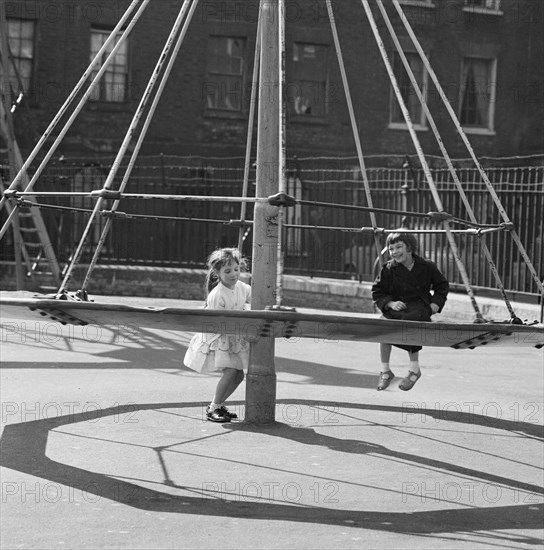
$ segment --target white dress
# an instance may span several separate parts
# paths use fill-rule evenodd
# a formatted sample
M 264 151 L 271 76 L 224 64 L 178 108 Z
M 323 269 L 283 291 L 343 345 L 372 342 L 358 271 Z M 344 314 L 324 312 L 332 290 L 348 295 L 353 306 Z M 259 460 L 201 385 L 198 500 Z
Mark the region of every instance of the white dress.
M 192 337 L 183 362 L 186 367 L 201 373 L 209 373 L 221 371 L 225 368 L 232 368 L 240 370 L 247 369 L 249 361 L 249 342 L 240 335 L 228 335 L 208 333 L 197 333 Z M 251 286 L 238 280 L 232 291 L 220 282 L 208 295 L 205 308 L 221 310 L 244 310 L 249 305 L 251 298 Z

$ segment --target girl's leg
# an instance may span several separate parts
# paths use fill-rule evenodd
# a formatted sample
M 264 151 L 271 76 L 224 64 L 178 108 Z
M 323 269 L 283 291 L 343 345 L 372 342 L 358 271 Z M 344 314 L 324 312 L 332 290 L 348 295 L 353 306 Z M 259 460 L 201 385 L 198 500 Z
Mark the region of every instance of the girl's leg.
M 420 370 L 419 363 L 419 352 L 415 352 L 415 353 L 408 352 L 409 356 L 410 364 L 409 370 L 417 374 Z
M 394 378 L 394 375 L 391 370 L 389 365 L 390 357 L 392 349 L 392 345 L 388 344 L 380 343 L 380 355 L 381 363 L 380 372 L 377 389 L 379 391 L 386 389 Z
M 224 399 L 225 400 L 227 400 L 238 387 L 240 385 L 244 378 L 244 373 L 242 370 L 234 369 L 230 369 L 235 371 L 235 375 L 232 380 L 230 385 L 225 394 Z
M 410 360 L 410 365 L 408 375 L 400 382 L 399 387 L 402 391 L 407 391 L 411 389 L 419 379 L 421 375 L 418 358 L 418 352 L 408 352 Z
M 213 403 L 218 405 L 221 404 L 235 391 L 242 381 L 244 377 L 243 371 L 231 368 L 225 368 L 221 377 L 216 387 Z
M 386 372 L 390 370 L 390 366 L 389 365 L 392 348 L 391 344 L 380 343 L 380 350 L 381 368 L 381 372 Z

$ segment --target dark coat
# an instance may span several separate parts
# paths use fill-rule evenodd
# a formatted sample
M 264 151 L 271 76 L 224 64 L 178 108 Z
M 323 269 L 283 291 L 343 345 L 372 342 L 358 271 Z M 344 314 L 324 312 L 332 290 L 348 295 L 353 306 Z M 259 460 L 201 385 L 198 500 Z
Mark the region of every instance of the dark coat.
M 422 302 L 430 308 L 430 303 L 437 303 L 440 312 L 445 304 L 449 290 L 449 284 L 447 280 L 437 267 L 435 263 L 414 254 L 414 265 L 410 271 L 403 265 L 391 260 L 383 267 L 372 287 L 372 298 L 378 308 L 385 314 L 389 311 L 385 306 L 389 301 Z

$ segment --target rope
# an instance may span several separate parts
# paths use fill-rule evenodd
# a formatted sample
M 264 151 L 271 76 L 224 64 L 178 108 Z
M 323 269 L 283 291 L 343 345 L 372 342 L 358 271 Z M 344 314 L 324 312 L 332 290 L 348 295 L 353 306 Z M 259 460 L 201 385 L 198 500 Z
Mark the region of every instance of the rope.
M 333 226 L 304 225 L 292 224 L 285 224 L 285 227 L 299 229 L 318 229 L 332 231 L 365 233 L 384 234 L 396 233 L 400 229 L 388 229 L 376 227 L 365 227 L 357 228 Z M 402 233 L 425 234 L 445 234 L 449 232 L 456 234 L 475 235 L 480 235 L 484 233 L 491 233 L 507 229 L 504 227 L 497 227 L 482 230 L 474 229 L 459 230 L 447 229 L 402 229 Z
M 246 150 L 244 166 L 244 171 L 242 191 L 242 197 L 247 197 L 248 193 L 249 175 L 251 159 L 251 149 L 253 138 L 253 130 L 255 115 L 256 98 L 260 60 L 261 36 L 261 29 L 262 21 L 261 10 L 259 6 L 257 29 L 256 32 L 256 42 L 254 58 L 251 94 L 248 121 L 248 131 L 246 143 Z M 240 226 L 238 240 L 238 248 L 241 255 L 243 246 L 247 233 Z M 240 217 L 243 221 L 246 216 L 246 203 L 242 201 L 241 206 Z
M 330 0 L 326 0 L 327 10 L 336 51 L 349 113 L 354 138 L 366 196 L 368 207 L 373 207 L 372 197 L 367 173 L 358 129 L 348 82 L 339 39 L 332 7 Z M 381 243 L 376 235 L 374 241 L 379 260 L 380 266 L 384 264 L 381 253 Z M 373 212 L 370 212 L 370 219 L 373 226 L 377 226 L 377 222 Z
M 505 223 L 511 224 L 507 214 L 503 207 L 501 202 L 486 174 L 478 160 L 470 143 L 460 123 L 437 78 L 435 73 L 430 64 L 402 9 L 397 0 L 393 0 L 393 4 L 399 15 L 403 24 L 407 31 L 423 62 L 428 73 L 433 81 L 442 101 L 456 128 L 465 146 L 497 208 Z M 544 298 L 544 285 L 531 262 L 519 237 L 514 229 L 511 229 L 510 233 L 537 286 Z
M 296 200 L 296 204 L 318 207 L 332 207 L 358 211 L 371 212 L 386 214 L 391 214 L 403 216 L 419 217 L 424 218 L 429 218 L 434 221 L 442 221 L 446 219 L 452 222 L 463 224 L 468 226 L 481 228 L 488 227 L 497 227 L 497 224 L 481 224 L 455 217 L 445 212 L 428 212 L 428 213 L 390 209 L 341 204 L 306 200 Z
M 383 5 L 382 0 L 377 0 L 378 7 L 386 24 L 387 28 L 402 62 L 432 130 L 438 145 L 464 205 L 471 220 L 470 224 L 465 221 L 466 225 L 479 226 L 469 201 L 465 193 L 449 155 L 441 138 L 440 134 L 417 81 L 391 23 L 390 19 Z M 517 318 L 508 298 L 503 284 L 492 257 L 491 253 L 484 240 L 480 238 L 480 245 L 484 253 L 486 259 L 496 281 L 500 292 L 512 318 Z M 480 231 L 479 236 L 483 234 Z
M 279 196 L 287 197 L 286 180 L 285 125 L 286 124 L 285 111 L 285 9 L 284 0 L 278 0 L 278 44 L 279 48 L 278 69 L 279 101 L 278 132 L 278 160 Z M 277 256 L 276 307 L 281 308 L 283 297 L 284 262 L 283 247 L 283 231 L 286 203 L 284 199 L 279 205 L 277 219 L 278 234 L 277 247 Z
M 253 221 L 241 219 L 239 220 L 228 220 L 209 219 L 175 216 L 168 216 L 149 214 L 133 214 L 124 212 L 109 210 L 102 210 L 97 214 L 114 219 L 133 219 L 138 220 L 142 219 L 176 221 L 188 221 L 218 223 L 229 225 L 238 225 L 243 229 L 249 227 L 253 226 Z M 377 227 L 369 227 L 355 228 L 335 226 L 326 226 L 295 224 L 283 223 L 284 227 L 288 228 L 303 229 L 319 229 L 336 230 L 344 232 L 356 232 L 385 234 L 397 232 L 398 228 L 388 229 Z M 456 234 L 479 235 L 510 229 L 506 224 L 500 224 L 494 225 L 490 224 L 482 225 L 482 227 L 465 230 L 449 230 Z M 42 204 L 19 200 L 16 205 L 20 208 L 32 208 L 34 207 L 48 209 L 80 212 L 90 214 L 94 210 L 88 209 Z M 435 229 L 403 229 L 403 232 L 423 234 L 436 234 L 445 233 L 445 230 Z
M 124 193 L 121 191 L 111 190 L 105 187 L 101 190 L 86 192 L 34 192 L 6 191 L 5 194 L 8 198 L 15 198 L 21 196 L 44 197 L 80 197 L 101 199 L 108 200 L 133 199 L 156 199 L 180 201 L 228 202 L 247 202 L 251 203 L 260 202 L 268 202 L 268 198 L 242 197 L 203 195 L 155 194 L 131 193 Z
M 387 53 L 369 5 L 368 0 L 361 0 L 387 71 L 394 91 L 408 128 L 411 137 L 426 178 L 430 190 L 436 205 L 439 211 L 443 211 L 443 207 L 426 160 L 403 97 L 389 60 Z M 456 264 L 476 315 L 478 321 L 485 321 L 480 311 L 474 295 L 466 269 L 461 258 L 454 238 L 450 231 L 448 221 L 444 219 L 443 224 L 446 231 L 446 235 Z
M 183 4 L 177 19 L 157 64 L 155 72 L 157 77 L 161 70 L 164 61 L 177 35 L 177 39 L 152 102 L 144 122 L 119 188 L 121 192 L 125 189 L 135 164 L 144 139 L 168 79 L 192 17 L 199 0 L 194 0 L 189 10 L 190 0 L 186 0 Z M 91 274 L 97 263 L 111 225 L 111 217 L 106 222 L 90 263 L 81 289 L 84 293 L 90 281 Z M 153 76 L 141 101 L 142 111 L 152 93 L 152 89 L 155 83 L 155 79 Z M 121 202 L 117 199 L 112 206 L 112 210 L 116 210 Z M 140 117 L 135 115 L 132 128 L 136 127 Z M 131 132 L 129 128 L 127 144 L 130 140 Z M 184 19 L 183 27 L 179 30 Z
M 104 185 L 106 191 L 110 188 L 117 173 L 136 127 L 143 113 L 144 108 L 166 58 L 166 55 L 170 48 L 172 40 L 180 25 L 187 3 L 191 0 L 185 0 L 171 33 L 160 58 L 150 79 L 134 115 L 130 126 L 123 141 Z M 71 278 L 76 265 L 80 258 L 83 251 L 84 243 L 90 231 L 95 218 L 104 200 L 101 195 L 96 204 L 93 213 L 89 220 L 70 264 L 67 269 L 64 279 L 58 292 L 60 294 L 66 291 L 67 285 Z
M 497 224 L 485 224 L 475 223 L 452 216 L 445 212 L 432 212 L 424 213 L 391 209 L 373 208 L 335 203 L 330 203 L 315 201 L 298 200 L 292 197 L 288 196 L 290 200 L 277 200 L 278 194 L 267 198 L 262 198 L 256 199 L 250 198 L 249 201 L 264 202 L 280 206 L 292 206 L 296 205 L 320 207 L 335 207 L 350 210 L 373 212 L 425 218 L 429 218 L 431 221 L 440 222 L 446 219 L 453 223 L 463 224 L 476 229 L 510 229 L 510 224 L 503 223 Z M 16 204 L 22 208 L 31 208 L 35 207 L 47 209 L 66 210 L 70 210 L 88 213 L 92 213 L 93 209 L 88 209 L 55 205 L 36 203 L 23 199 L 16 199 Z M 205 199 L 218 200 L 226 202 L 239 202 L 240 198 L 230 197 L 203 197 L 191 196 L 186 200 L 199 199 Z M 180 219 L 177 216 L 170 219 Z M 181 197 L 178 194 L 174 197 Z M 102 209 L 99 213 L 105 212 Z M 149 196 L 149 198 L 154 198 L 154 196 Z M 168 216 L 162 216 L 166 219 Z M 34 194 L 28 193 L 29 196 Z
M 177 216 L 169 216 L 149 214 L 136 214 L 128 213 L 116 210 L 99 210 L 98 215 L 109 218 L 117 219 L 154 220 L 203 222 L 218 223 L 232 226 L 236 225 L 242 228 L 252 226 L 254 222 L 246 220 L 224 220 L 204 218 L 200 218 Z M 37 203 L 33 203 L 29 201 L 18 200 L 15 206 L 22 209 L 35 208 L 74 212 L 78 212 L 86 214 L 92 214 L 94 210 L 74 207 L 70 207 Z
M 206 222 L 234 226 L 238 226 L 243 229 L 248 226 L 252 225 L 252 222 L 244 220 L 224 220 L 204 218 L 200 218 L 176 216 L 149 215 L 143 214 L 132 214 L 119 211 L 104 210 L 99 213 L 102 216 L 114 219 L 127 219 L 146 220 L 163 221 Z

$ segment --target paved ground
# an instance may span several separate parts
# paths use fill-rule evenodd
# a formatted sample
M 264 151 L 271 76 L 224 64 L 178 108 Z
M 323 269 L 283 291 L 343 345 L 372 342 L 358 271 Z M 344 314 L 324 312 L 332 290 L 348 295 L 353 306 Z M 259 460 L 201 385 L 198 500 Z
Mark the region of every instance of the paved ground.
M 365 342 L 277 341 L 277 424 L 255 427 L 242 422 L 218 425 L 203 421 L 204 406 L 211 397 L 216 380 L 193 373 L 180 366 L 189 334 L 176 338 L 149 330 L 121 327 L 113 331 L 102 328 L 63 326 L 43 321 L 3 319 L 2 332 L 1 549 L 158 548 L 430 548 L 537 548 L 543 545 L 543 354 L 535 349 L 486 348 L 460 351 L 426 347 L 422 353 L 423 377 L 410 393 L 393 388 L 379 393 L 375 391 L 378 349 Z M 393 370 L 400 376 L 407 371 L 404 351 L 393 351 Z M 233 395 L 234 407 L 243 418 L 244 386 Z M 163 305 L 159 299 L 148 304 Z

